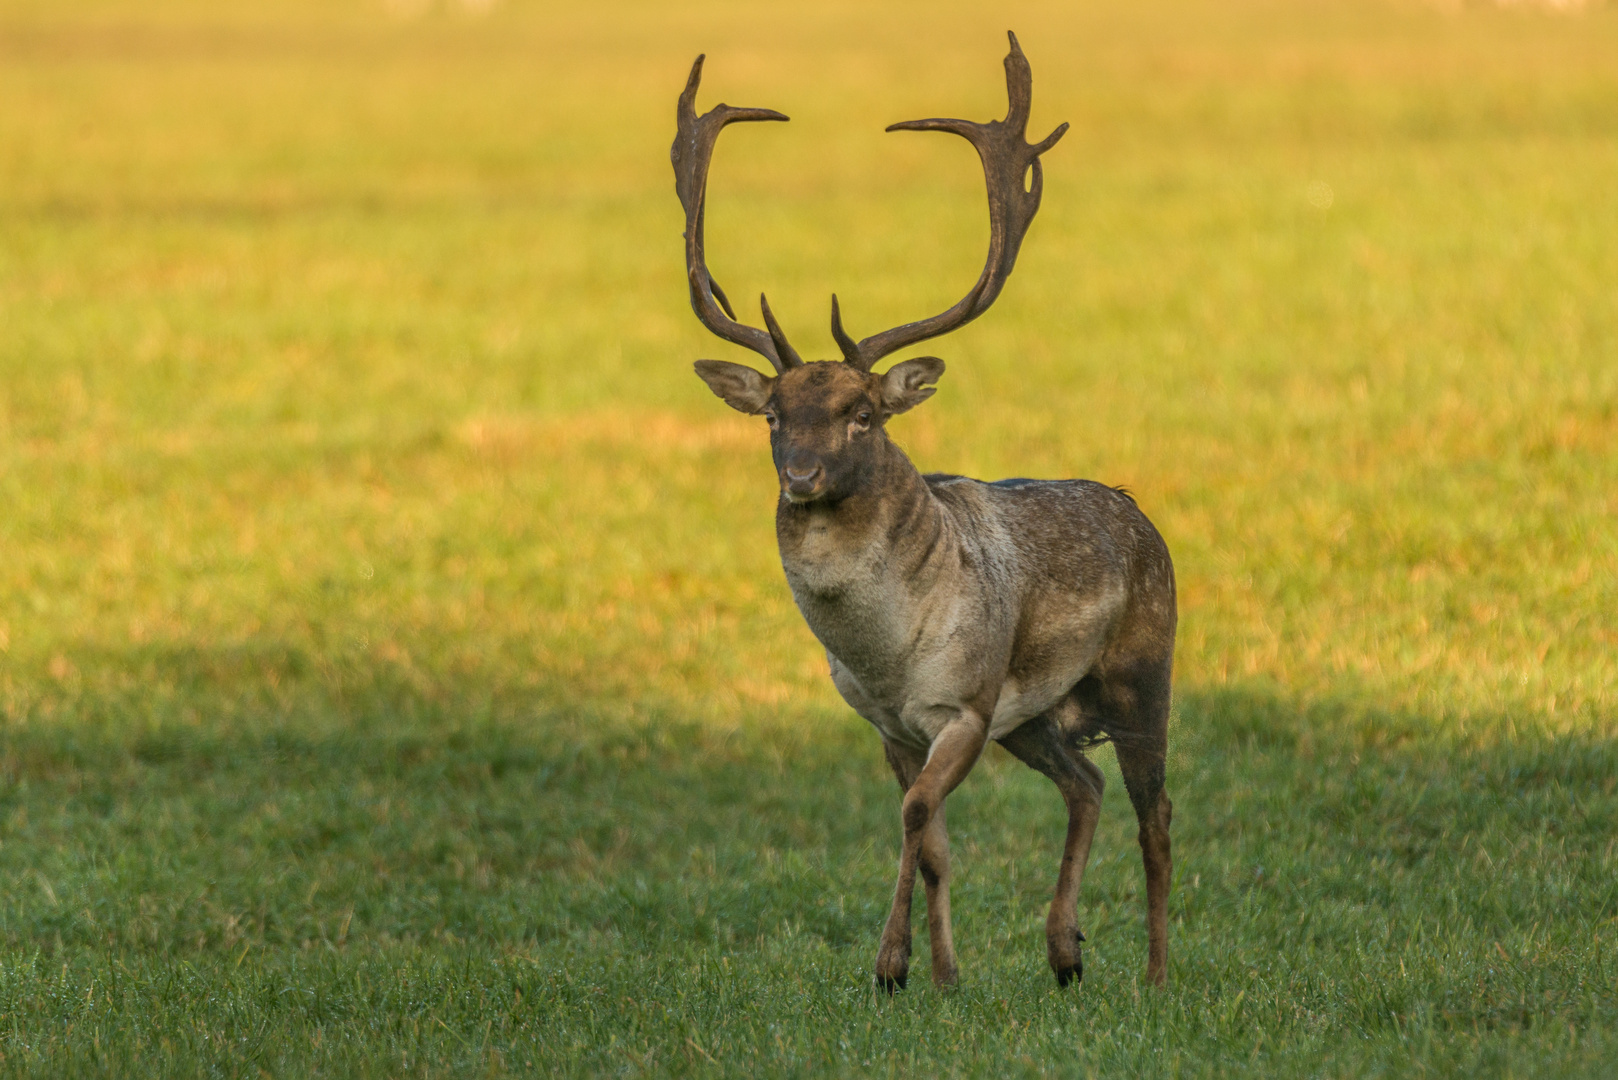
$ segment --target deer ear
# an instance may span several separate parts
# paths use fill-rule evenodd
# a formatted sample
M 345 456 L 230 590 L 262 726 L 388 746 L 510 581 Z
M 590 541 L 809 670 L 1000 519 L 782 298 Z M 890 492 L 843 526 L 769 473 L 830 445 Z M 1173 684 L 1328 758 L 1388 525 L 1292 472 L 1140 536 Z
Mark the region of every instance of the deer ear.
M 944 361 L 936 357 L 919 357 L 897 364 L 882 376 L 881 391 L 883 408 L 890 414 L 902 413 L 920 404 L 936 392 L 936 387 L 929 385 L 938 381 L 945 369 Z
M 694 364 L 696 372 L 714 393 L 734 409 L 747 414 L 762 413 L 769 399 L 774 380 L 745 365 L 715 360 L 699 360 Z

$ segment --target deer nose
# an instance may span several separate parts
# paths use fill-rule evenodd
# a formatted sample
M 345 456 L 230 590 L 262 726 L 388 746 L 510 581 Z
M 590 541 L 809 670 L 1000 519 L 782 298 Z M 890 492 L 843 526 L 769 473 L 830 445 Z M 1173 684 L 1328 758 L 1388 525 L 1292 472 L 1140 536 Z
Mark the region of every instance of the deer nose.
M 823 467 L 817 463 L 806 468 L 801 466 L 787 465 L 783 470 L 787 492 L 791 496 L 808 496 L 814 493 L 824 473 Z

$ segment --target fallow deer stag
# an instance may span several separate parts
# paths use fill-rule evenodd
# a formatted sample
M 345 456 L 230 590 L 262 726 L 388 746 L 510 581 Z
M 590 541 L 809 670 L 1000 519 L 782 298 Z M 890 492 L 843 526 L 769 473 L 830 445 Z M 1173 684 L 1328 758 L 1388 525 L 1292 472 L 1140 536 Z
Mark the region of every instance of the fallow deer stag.
M 918 120 L 887 129 L 953 131 L 977 148 L 986 176 L 991 225 L 986 266 L 971 292 L 945 312 L 856 341 L 845 331 L 835 295 L 830 326 L 843 360 L 805 363 L 788 342 L 762 295 L 763 329 L 742 324 L 705 265 L 704 240 L 706 184 L 715 139 L 730 122 L 788 119 L 776 111 L 719 105 L 699 118 L 694 108 L 704 57 L 697 58 L 678 104 L 678 132 L 671 154 L 686 221 L 685 242 L 692 308 L 710 332 L 762 355 L 776 370 L 773 378 L 738 363 L 700 359 L 695 371 L 731 408 L 766 417 L 780 488 L 775 524 L 782 561 L 796 604 L 827 652 L 832 679 L 844 699 L 877 729 L 902 792 L 903 842 L 895 893 L 877 954 L 875 979 L 891 992 L 907 983 L 913 879 L 919 869 L 926 888 L 933 981 L 946 986 L 958 978 L 949 915 L 949 858 L 944 803 L 992 739 L 1056 783 L 1069 811 L 1065 846 L 1046 926 L 1048 960 L 1061 986 L 1083 977 L 1076 902 L 1101 806 L 1103 775 L 1084 752 L 1111 740 L 1137 818 L 1147 886 L 1148 981 L 1165 983 L 1171 804 L 1164 787 L 1176 605 L 1172 560 L 1160 535 L 1125 492 L 1093 481 L 1016 479 L 985 482 L 949 474 L 921 474 L 886 434 L 886 421 L 930 398 L 945 366 L 936 356 L 907 359 L 879 375 L 871 368 L 888 354 L 956 329 L 985 312 L 1002 290 L 1042 195 L 1041 156 L 1066 132 L 1065 123 L 1037 145 L 1024 142 L 1031 97 L 1031 69 L 1012 34 L 1005 67 L 1010 107 L 1004 121 Z

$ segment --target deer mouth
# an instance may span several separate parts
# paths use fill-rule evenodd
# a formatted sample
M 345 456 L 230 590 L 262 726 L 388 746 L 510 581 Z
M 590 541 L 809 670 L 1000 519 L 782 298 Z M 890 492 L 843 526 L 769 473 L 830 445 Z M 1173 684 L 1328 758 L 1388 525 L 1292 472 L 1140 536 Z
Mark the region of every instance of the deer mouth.
M 815 480 L 807 482 L 789 481 L 783 485 L 782 490 L 784 496 L 790 503 L 801 504 L 816 501 L 824 494 L 824 485 L 821 478 L 817 476 Z

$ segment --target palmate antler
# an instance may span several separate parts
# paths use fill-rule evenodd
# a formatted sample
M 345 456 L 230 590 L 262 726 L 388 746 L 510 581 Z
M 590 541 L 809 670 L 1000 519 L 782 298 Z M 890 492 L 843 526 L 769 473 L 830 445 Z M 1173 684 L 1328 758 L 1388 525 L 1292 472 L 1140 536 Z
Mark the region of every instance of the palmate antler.
M 885 130 L 937 130 L 955 133 L 969 140 L 977 150 L 984 168 L 990 214 L 990 242 L 985 268 L 971 291 L 951 308 L 933 317 L 893 328 L 855 342 L 843 328 L 837 297 L 832 298 L 832 331 L 847 363 L 868 372 L 879 359 L 897 350 L 957 329 L 987 311 L 999 294 L 1011 272 L 1024 235 L 1040 205 L 1044 180 L 1039 156 L 1056 144 L 1069 128 L 1064 122 L 1036 146 L 1025 143 L 1031 100 L 1031 70 L 1014 33 L 1008 33 L 1011 49 L 1004 61 L 1009 102 L 1005 120 L 976 123 L 958 119 L 926 119 L 893 124 Z M 1024 180 L 1031 169 L 1031 184 L 1025 189 Z
M 942 130 L 963 136 L 977 149 L 984 168 L 990 214 L 990 242 L 985 268 L 971 291 L 953 307 L 937 315 L 888 330 L 856 342 L 843 328 L 837 296 L 832 297 L 832 331 L 847 363 L 865 372 L 891 352 L 954 330 L 987 311 L 1002 290 L 1013 267 L 1020 245 L 1042 199 L 1043 179 L 1039 157 L 1063 136 L 1069 127 L 1065 122 L 1037 145 L 1025 142 L 1031 101 L 1031 70 L 1014 33 L 1009 33 L 1010 51 L 1004 61 L 1009 103 L 1006 119 L 983 123 L 938 118 L 896 123 L 885 130 Z M 692 306 L 702 323 L 715 335 L 764 355 L 780 374 L 803 363 L 779 327 L 762 293 L 760 301 L 767 332 L 737 322 L 731 304 L 706 268 L 704 246 L 706 184 L 713 149 L 721 129 L 733 122 L 789 119 L 775 110 L 718 105 L 698 118 L 694 104 L 705 56 L 697 57 L 678 105 L 678 132 L 671 151 L 678 194 L 686 214 L 686 254 Z
M 779 374 L 803 361 L 788 343 L 762 294 L 761 305 L 768 333 L 737 322 L 731 304 L 706 267 L 704 245 L 706 186 L 713 148 L 722 129 L 732 122 L 789 120 L 785 115 L 770 109 L 733 107 L 721 103 L 699 118 L 694 108 L 705 56 L 697 57 L 677 106 L 677 134 L 671 150 L 677 193 L 686 214 L 686 257 L 692 307 L 703 324 L 717 336 L 757 352 L 769 360 Z

